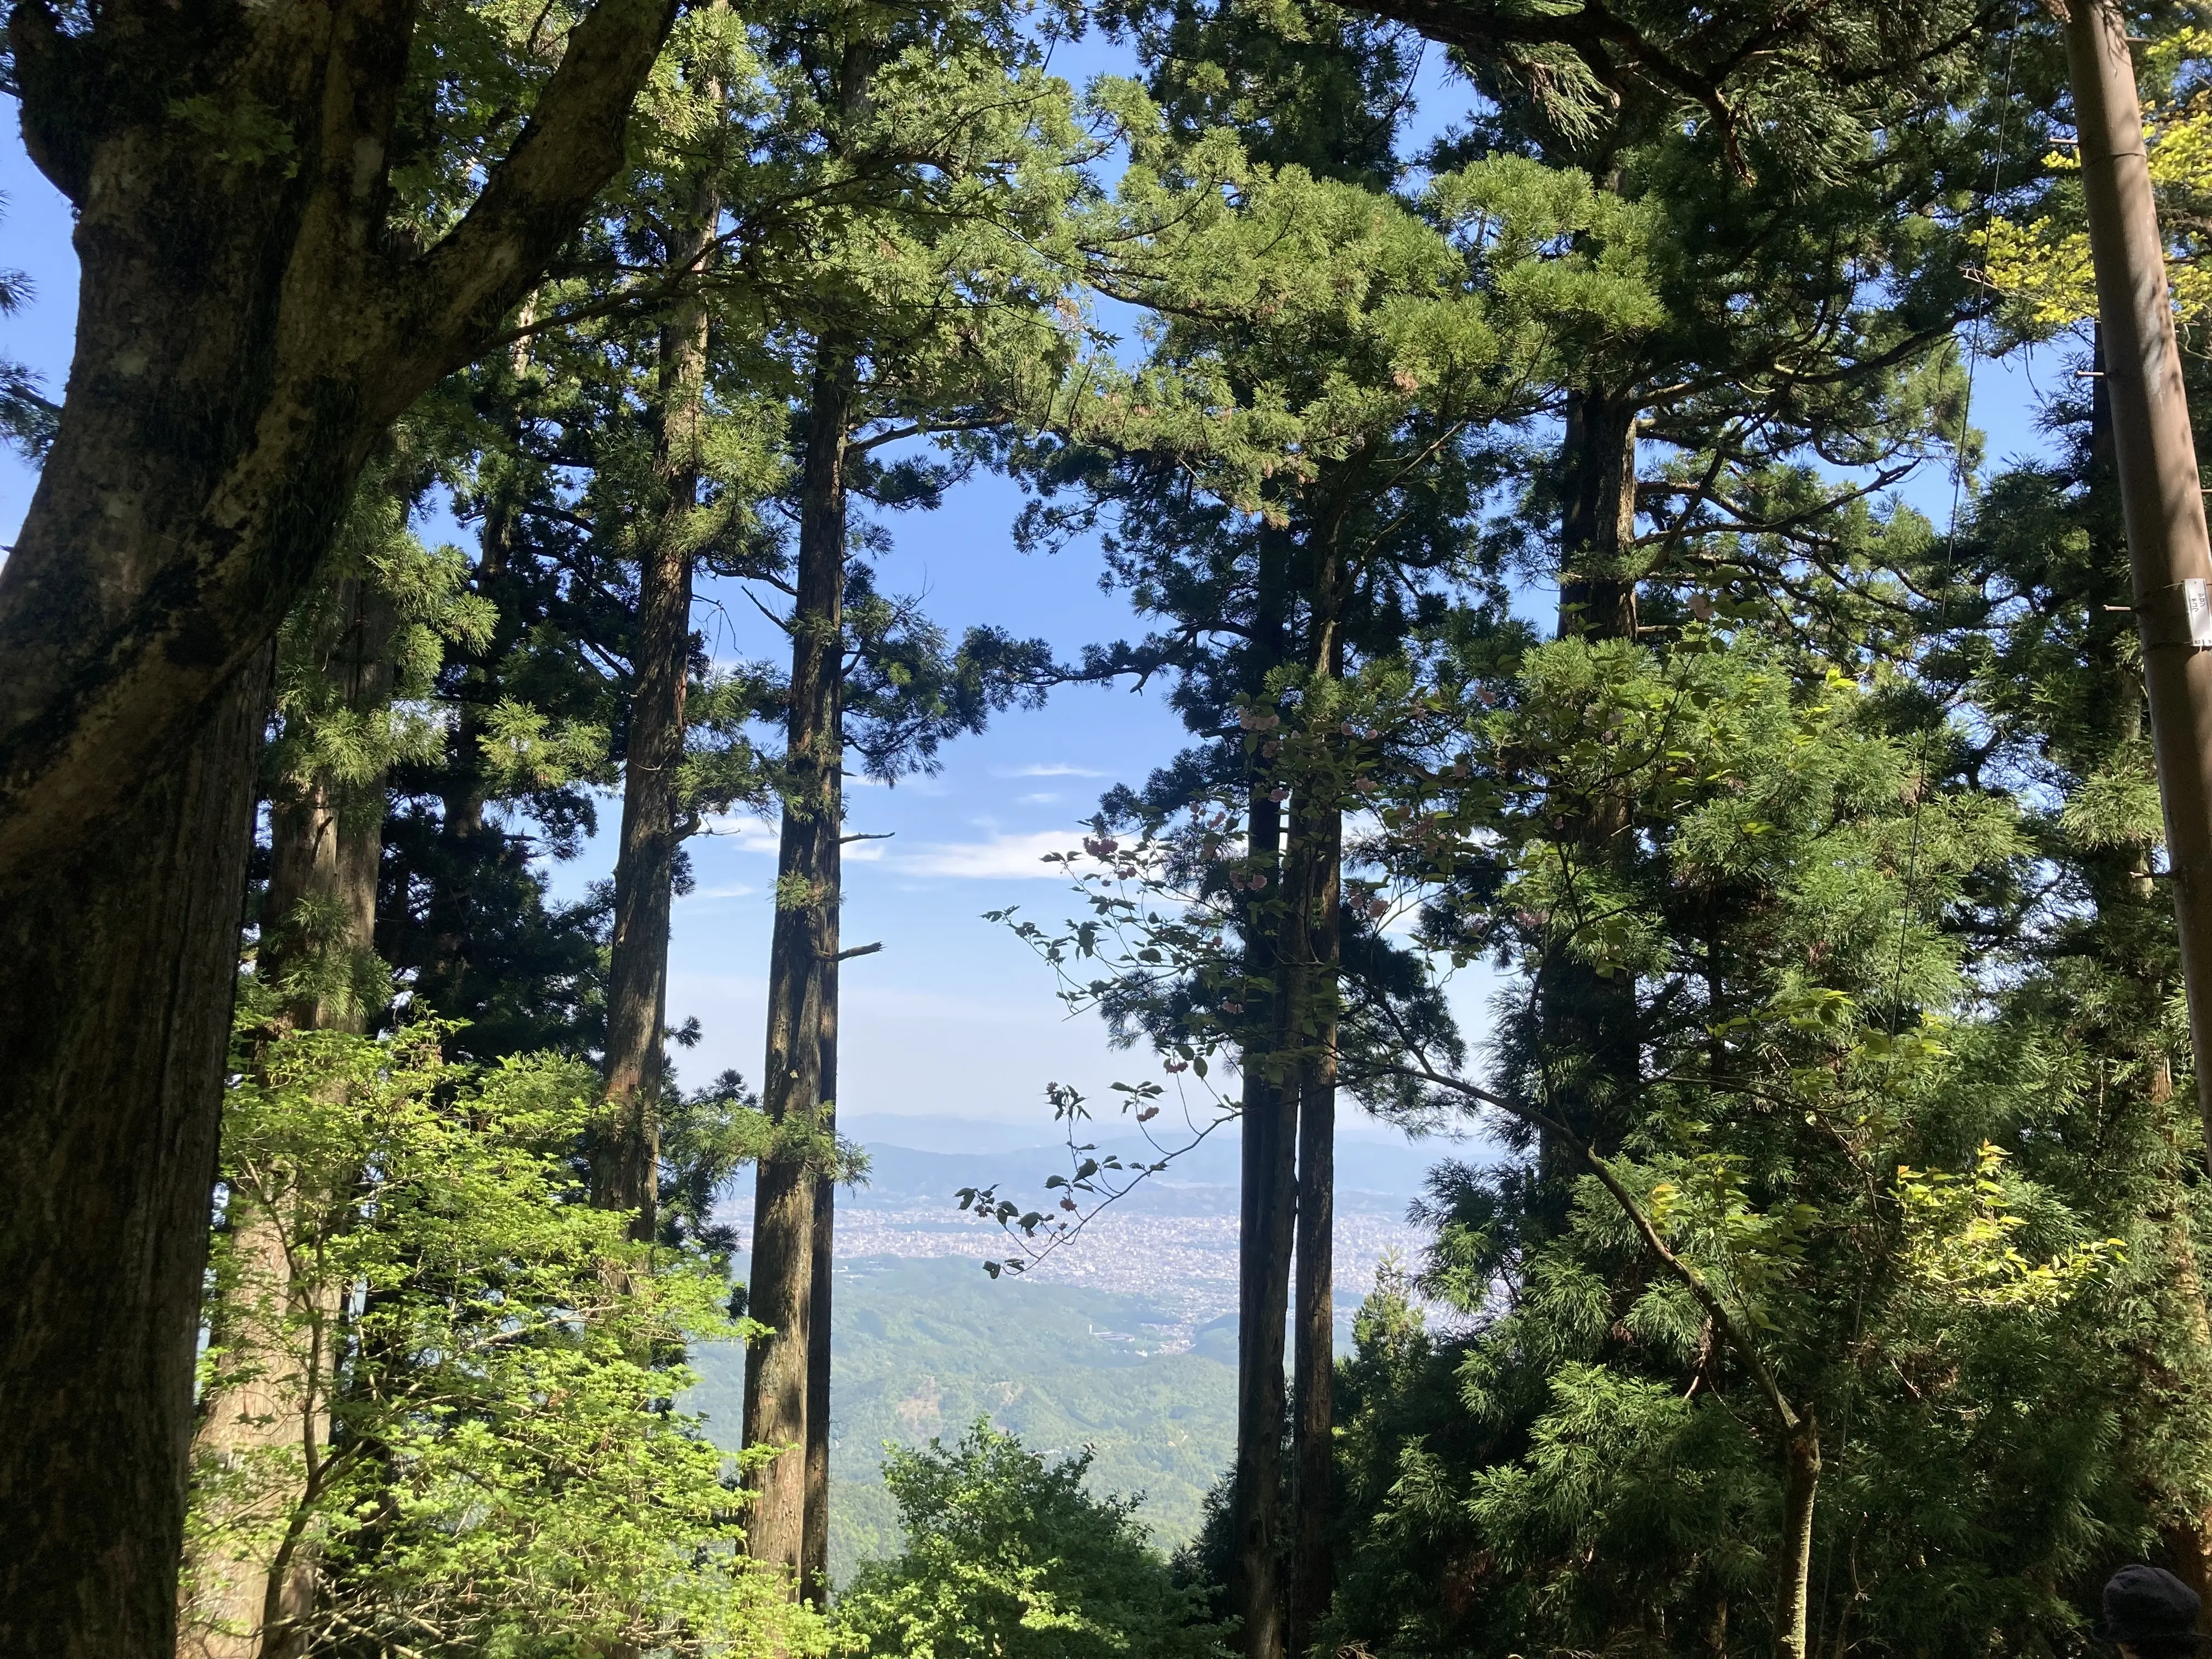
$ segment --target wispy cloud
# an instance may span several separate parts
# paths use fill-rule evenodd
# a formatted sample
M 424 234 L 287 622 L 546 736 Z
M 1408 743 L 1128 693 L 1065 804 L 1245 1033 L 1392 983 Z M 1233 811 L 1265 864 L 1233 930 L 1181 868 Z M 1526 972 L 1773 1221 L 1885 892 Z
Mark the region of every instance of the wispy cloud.
M 1058 803 L 1063 798 L 1056 792 L 1041 792 L 1024 795 L 1018 798 L 1018 804 L 1027 805 L 1046 805 Z
M 735 899 L 753 896 L 761 890 L 750 885 L 741 884 L 696 889 L 690 894 L 684 896 L 685 900 L 697 901 Z
M 1031 763 L 1018 768 L 994 769 L 994 775 L 1003 778 L 1028 778 L 1066 777 L 1096 778 L 1106 775 L 1103 772 L 1063 763 Z
M 892 855 L 890 861 L 893 869 L 908 874 L 974 879 L 1066 879 L 1061 866 L 1043 862 L 1048 854 L 1074 850 L 1081 842 L 1080 830 L 1055 830 L 1020 835 L 994 835 L 981 842 L 954 843 L 923 843 Z

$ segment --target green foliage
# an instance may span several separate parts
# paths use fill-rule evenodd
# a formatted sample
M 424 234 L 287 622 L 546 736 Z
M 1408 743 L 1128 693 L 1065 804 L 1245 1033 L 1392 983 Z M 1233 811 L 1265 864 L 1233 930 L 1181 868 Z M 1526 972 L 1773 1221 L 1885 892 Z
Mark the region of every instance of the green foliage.
M 427 1653 L 567 1654 L 621 1644 L 684 1653 L 819 1650 L 821 1633 L 741 1556 L 742 1505 L 723 1455 L 668 1403 L 690 1379 L 677 1360 L 688 1342 L 741 1335 L 721 1312 L 722 1276 L 698 1261 L 631 1244 L 622 1216 L 583 1204 L 568 1162 L 598 1095 L 591 1073 L 570 1060 L 533 1057 L 478 1071 L 443 1060 L 436 1027 L 415 1027 L 379 1042 L 330 1032 L 289 1032 L 262 1046 L 231 1087 L 226 1117 L 222 1218 L 211 1272 L 216 1322 L 202 1364 L 202 1395 L 291 1417 L 293 1434 L 258 1437 L 250 1455 L 228 1457 L 216 1440 L 194 1472 L 193 1555 L 205 1571 L 312 1553 L 324 1583 L 306 1631 L 317 1644 L 369 1641 Z
M 884 1470 L 907 1540 L 901 1557 L 865 1565 L 838 1601 L 836 1619 L 840 1633 L 870 1654 L 910 1659 L 1034 1659 L 1117 1655 L 1143 1659 L 1225 1653 L 1221 1632 L 1206 1621 L 1202 1593 L 1175 1583 L 1166 1560 L 1150 1547 L 1131 1499 L 1093 1497 L 1084 1489 L 1088 1453 L 1051 1464 L 983 1420 L 951 1449 L 933 1439 L 925 1449 L 893 1449 Z
M 2035 1096 L 1974 982 L 1976 941 L 2002 933 L 2028 843 L 2011 802 L 1951 769 L 1956 732 L 1899 733 L 1882 690 L 1728 623 L 1685 625 L 1670 650 L 1567 640 L 1522 652 L 1504 676 L 1486 647 L 1438 653 L 1371 772 L 1387 858 L 1425 900 L 1420 925 L 1434 948 L 1510 968 L 1485 1107 L 1524 1163 L 1440 1172 L 1427 1214 L 1437 1237 L 1420 1288 L 1468 1323 L 1440 1337 L 1409 1329 L 1386 1291 L 1362 1321 L 1362 1353 L 1342 1374 L 1352 1528 L 1339 1635 L 1411 1655 L 1516 1639 L 1668 1653 L 1759 1647 L 1778 1587 L 1783 1426 L 1768 1387 L 1827 1430 L 1824 1547 L 1850 1565 L 1848 1601 L 1816 1565 L 1814 1618 L 1876 1650 L 2053 1637 L 2069 1617 L 2045 1588 L 2124 1538 L 2130 1503 L 2105 1475 L 2112 1404 L 2084 1387 L 2084 1322 L 2129 1269 L 2127 1238 L 2032 1164 Z M 1554 999 L 1603 995 L 1632 996 L 1639 1049 L 1625 1079 L 1575 1046 Z M 1480 1593 L 1414 1593 L 1478 1569 Z M 1601 855 L 1587 836 L 1591 823 L 1613 826 Z
M 1929 460 L 1978 467 L 1957 330 L 1992 305 L 2024 336 L 2082 313 L 2076 195 L 2057 132 L 2055 35 L 2033 8 L 1997 34 L 1965 3 L 1455 8 L 1480 107 L 1418 157 L 1401 144 L 1411 58 L 1380 25 L 1303 3 L 1113 4 L 684 12 L 632 124 L 632 167 L 514 324 L 516 343 L 413 410 L 352 501 L 338 565 L 284 629 L 267 780 L 273 805 L 385 820 L 380 971 L 331 906 L 263 920 L 285 969 L 248 995 L 465 1016 L 383 1039 L 283 1036 L 240 1060 L 232 1093 L 206 1382 L 303 1431 L 198 1470 L 197 1559 L 315 1559 L 314 1643 L 434 1653 L 816 1651 L 834 1636 L 744 1568 L 729 1462 L 672 1403 L 683 1393 L 736 1435 L 722 1185 L 768 1152 L 850 1176 L 850 1152 L 803 1111 L 772 1131 L 734 1075 L 663 1103 L 662 1234 L 648 1249 L 574 1190 L 601 1034 L 605 900 L 550 906 L 542 860 L 579 852 L 626 757 L 642 557 L 661 549 L 781 605 L 814 365 L 852 358 L 845 740 L 885 780 L 1070 675 L 1161 677 L 1194 741 L 1141 787 L 1114 791 L 1070 871 L 1083 896 L 1061 929 L 1000 915 L 1163 1074 L 1115 1091 L 1146 1133 L 1171 1089 L 1233 1116 L 1232 1077 L 1291 1073 L 1326 1043 L 1347 1093 L 1412 1125 L 1473 1121 L 1503 1161 L 1438 1171 L 1419 1275 L 1385 1274 L 1340 1375 L 1339 1590 L 1322 1650 L 1746 1655 L 1773 1647 L 1791 1438 L 1820 1447 L 1812 1601 L 1821 1652 L 2060 1651 L 2101 1571 L 2130 1553 L 2212 1548 L 2212 1327 L 2200 1267 L 2206 1199 L 2116 505 L 2089 408 L 2058 407 L 2067 454 L 1961 485 L 1966 522 L 1940 531 L 1893 493 Z M 1074 1304 L 959 1267 L 873 1270 L 837 1350 L 839 1554 L 885 1510 L 853 1468 L 863 1445 L 976 1418 L 1090 1455 L 1056 1465 L 989 1425 L 891 1458 L 906 1547 L 854 1579 L 836 1621 L 848 1644 L 885 1655 L 1214 1653 L 1222 1641 L 1101 1481 L 1157 1483 L 1170 1523 L 1193 1525 L 1230 1439 L 1225 1332 L 1188 1352 L 1093 1364 Z M 1064 665 L 989 625 L 954 639 L 877 576 L 893 511 L 930 507 L 985 463 L 1034 487 L 1025 540 L 1100 537 L 1107 576 L 1152 630 Z M 427 13 L 395 137 L 391 235 L 404 251 L 450 227 L 526 114 L 578 9 L 497 3 Z M 782 780 L 753 744 L 787 693 L 772 670 L 714 663 L 693 635 L 677 828 L 775 804 Z M 1245 837 L 1275 814 L 1348 828 L 1340 951 L 1294 1006 L 1263 945 L 1287 926 L 1289 859 Z M 1034 1208 L 971 1188 L 962 1202 L 1012 1229 L 1018 1267 L 1177 1152 L 1123 1161 L 1083 1140 L 1090 1104 L 1055 1086 L 1071 1159 Z M 2205 185 L 2204 35 L 2148 8 L 2160 188 L 2188 211 Z M 301 142 L 257 107 L 195 95 L 172 106 L 179 140 L 276 177 Z M 690 495 L 671 495 L 668 329 L 695 302 L 710 313 Z M 1074 89 L 1048 73 L 1048 44 L 1093 21 L 1139 46 L 1142 75 Z M 1479 1074 L 1450 1019 L 1449 971 L 1502 976 Z M 0 430 L 35 452 L 52 423 L 25 373 L 0 362 Z M 434 483 L 482 532 L 474 564 L 408 528 Z M 1559 588 L 1560 638 L 1545 643 L 1512 601 Z M 684 236 L 711 198 L 712 248 Z
M 41 460 L 53 441 L 59 410 L 37 390 L 42 377 L 12 359 L 0 358 L 0 437 L 33 463 Z M 21 270 L 0 269 L 0 318 L 14 315 L 32 300 L 33 292 L 29 278 Z M 4 207 L 5 197 L 0 197 L 0 207 Z

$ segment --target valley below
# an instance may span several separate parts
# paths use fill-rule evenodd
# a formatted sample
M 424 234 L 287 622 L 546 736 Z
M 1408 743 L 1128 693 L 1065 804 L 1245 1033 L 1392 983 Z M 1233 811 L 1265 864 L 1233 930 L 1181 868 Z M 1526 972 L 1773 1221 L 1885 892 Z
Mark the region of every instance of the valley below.
M 1016 1201 L 1037 1202 L 1046 1175 L 1066 1170 L 1065 1146 L 990 1147 L 992 1126 L 880 1117 L 867 1125 L 868 1184 L 839 1193 L 833 1330 L 830 1571 L 842 1583 L 858 1562 L 898 1548 L 896 1518 L 880 1473 L 886 1446 L 953 1440 L 980 1419 L 1018 1435 L 1034 1450 L 1065 1456 L 1090 1451 L 1092 1490 L 1142 1498 L 1139 1513 L 1161 1548 L 1175 1549 L 1200 1528 L 1206 1495 L 1230 1462 L 1235 1414 L 1237 1197 L 1233 1125 L 1144 1183 L 1026 1273 L 989 1277 L 981 1265 L 1011 1253 L 1006 1234 L 955 1206 L 959 1188 L 994 1182 Z M 1335 1233 L 1337 1343 L 1348 1352 L 1353 1317 L 1386 1261 L 1418 1265 L 1423 1235 L 1406 1217 L 1431 1164 L 1468 1152 L 1455 1145 L 1345 1139 L 1340 1146 Z M 734 1448 L 740 1439 L 744 1358 L 734 1345 L 714 1345 L 693 1356 L 699 1382 L 684 1401 L 718 1443 Z M 903 1130 L 912 1138 L 983 1149 L 960 1152 L 914 1148 L 878 1137 Z M 732 1204 L 731 1218 L 750 1234 L 750 1194 Z

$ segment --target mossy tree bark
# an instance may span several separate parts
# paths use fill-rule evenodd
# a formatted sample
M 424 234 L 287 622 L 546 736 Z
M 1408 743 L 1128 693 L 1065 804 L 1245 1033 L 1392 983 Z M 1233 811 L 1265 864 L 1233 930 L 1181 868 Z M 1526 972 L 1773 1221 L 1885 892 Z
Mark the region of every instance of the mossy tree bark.
M 526 128 L 459 226 L 425 252 L 398 245 L 386 233 L 387 166 L 416 17 L 400 0 L 326 0 L 278 8 L 113 4 L 78 29 L 44 0 L 21 0 L 9 24 L 27 148 L 78 211 L 79 325 L 60 425 L 0 590 L 0 1180 L 9 1194 L 0 1235 L 0 1649 L 76 1659 L 166 1659 L 172 1653 L 199 1297 L 238 930 L 273 634 L 324 562 L 350 488 L 381 430 L 439 378 L 484 349 L 622 159 L 625 114 L 671 21 L 671 0 L 602 0 L 575 28 Z

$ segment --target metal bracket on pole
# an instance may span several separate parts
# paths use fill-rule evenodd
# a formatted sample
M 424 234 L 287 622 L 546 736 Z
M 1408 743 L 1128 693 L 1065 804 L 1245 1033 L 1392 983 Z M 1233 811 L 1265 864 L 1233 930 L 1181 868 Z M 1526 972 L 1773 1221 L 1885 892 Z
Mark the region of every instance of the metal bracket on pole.
M 2135 609 L 2142 618 L 2143 638 L 2146 647 L 2168 647 L 2191 649 L 2212 649 L 2212 583 L 2202 578 L 2191 578 L 2152 593 Z

